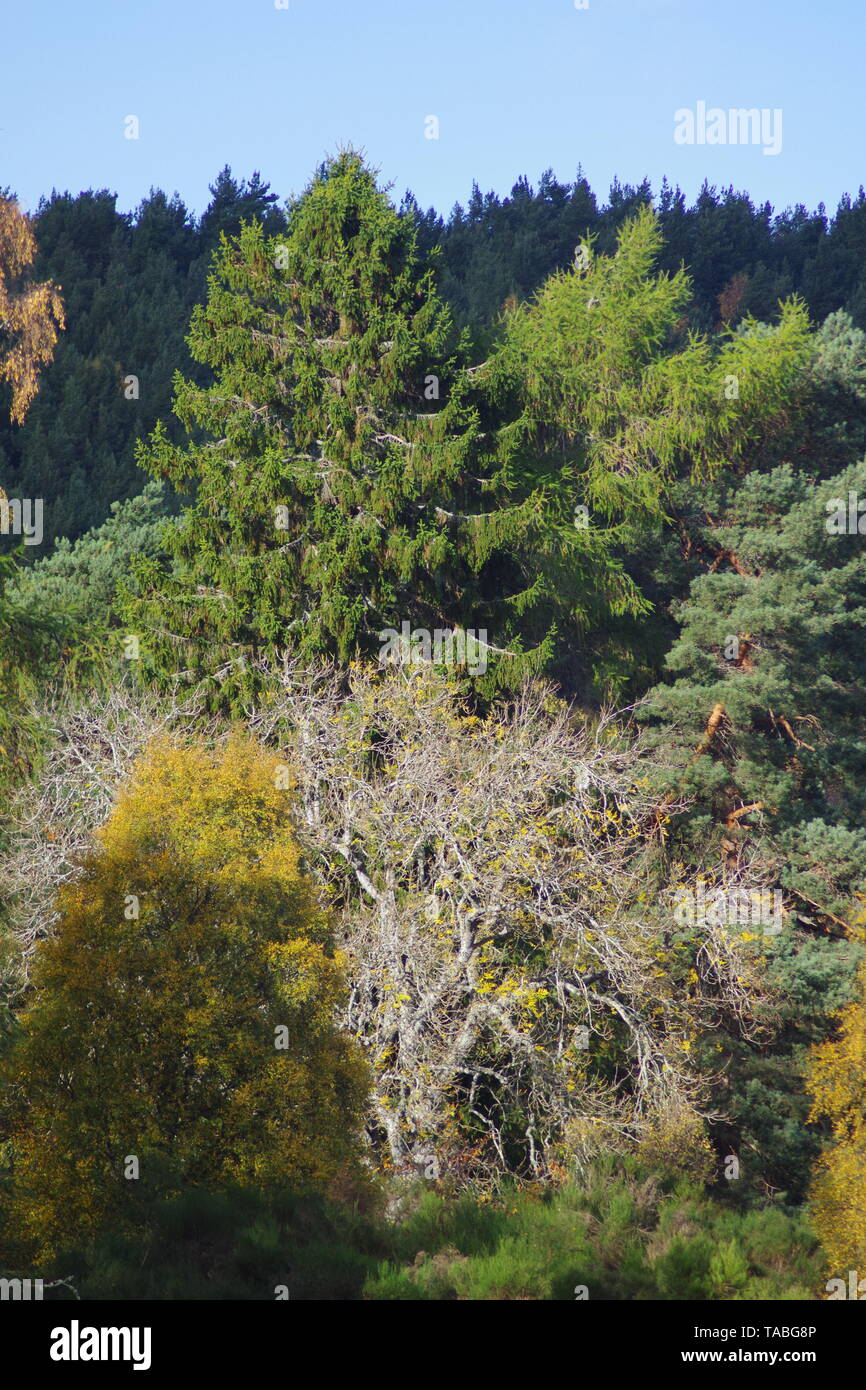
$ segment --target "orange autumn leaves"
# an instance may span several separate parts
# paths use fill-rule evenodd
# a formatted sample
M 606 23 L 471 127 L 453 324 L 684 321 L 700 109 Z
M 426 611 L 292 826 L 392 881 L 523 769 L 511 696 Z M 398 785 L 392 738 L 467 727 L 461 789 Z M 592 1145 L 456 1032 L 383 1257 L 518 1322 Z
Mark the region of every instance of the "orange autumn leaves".
M 14 200 L 0 197 L 0 380 L 8 382 L 12 390 L 11 416 L 13 423 L 22 424 L 37 391 L 39 371 L 52 360 L 59 332 L 66 326 L 59 286 L 51 282 L 33 283 L 28 276 L 36 255 L 36 244 L 30 222 Z

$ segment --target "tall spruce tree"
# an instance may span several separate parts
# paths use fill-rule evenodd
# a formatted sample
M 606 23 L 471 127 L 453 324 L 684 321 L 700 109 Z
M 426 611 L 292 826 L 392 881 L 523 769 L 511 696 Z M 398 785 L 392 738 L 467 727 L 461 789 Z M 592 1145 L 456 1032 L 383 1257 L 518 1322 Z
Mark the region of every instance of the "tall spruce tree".
M 138 568 L 152 595 L 133 607 L 161 669 L 201 675 L 220 666 L 223 693 L 248 689 L 243 658 L 289 644 L 306 657 L 325 653 L 346 660 L 355 650 L 380 646 L 378 631 L 401 618 L 425 615 L 435 623 L 449 619 L 440 602 L 447 577 L 459 563 L 454 540 L 438 520 L 437 506 L 452 500 L 477 422 L 458 398 L 437 404 L 455 370 L 450 316 L 435 292 L 432 269 L 418 254 L 414 223 L 399 216 L 360 158 L 349 151 L 327 164 L 292 209 L 288 234 L 268 240 L 260 223 L 251 222 L 234 241 L 223 238 L 204 306 L 194 312 L 189 340 L 194 357 L 212 368 L 216 380 L 208 389 L 177 377 L 175 412 L 200 441 L 178 449 L 160 426 L 139 456 L 145 468 L 196 495 L 171 543 L 182 574 L 173 582 L 144 563 Z

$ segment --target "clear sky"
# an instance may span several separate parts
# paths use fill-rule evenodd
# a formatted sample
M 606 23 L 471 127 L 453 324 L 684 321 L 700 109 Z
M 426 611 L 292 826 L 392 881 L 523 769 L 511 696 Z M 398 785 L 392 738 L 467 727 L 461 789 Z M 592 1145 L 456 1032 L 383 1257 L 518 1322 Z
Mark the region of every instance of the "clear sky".
M 0 0 L 0 186 L 9 185 L 30 207 L 52 189 L 111 188 L 123 209 L 133 209 L 153 185 L 179 194 L 198 213 L 208 203 L 208 185 L 226 162 L 244 178 L 257 168 L 282 197 L 301 189 L 322 157 L 344 143 L 362 147 L 398 196 L 407 188 L 443 212 L 468 197 L 473 181 L 504 194 L 522 172 L 535 182 L 546 166 L 568 181 L 580 164 L 597 194 L 605 195 L 613 175 L 633 184 L 648 175 L 656 189 L 664 173 L 693 197 L 703 180 L 746 189 L 756 201 L 835 208 L 840 194 L 866 183 L 865 0 L 590 0 L 587 10 L 561 0 Z M 768 156 L 758 144 L 676 144 L 674 112 L 708 107 L 782 110 L 782 152 Z M 140 120 L 139 139 L 124 138 L 126 116 Z M 426 117 L 439 120 L 439 139 L 425 138 Z

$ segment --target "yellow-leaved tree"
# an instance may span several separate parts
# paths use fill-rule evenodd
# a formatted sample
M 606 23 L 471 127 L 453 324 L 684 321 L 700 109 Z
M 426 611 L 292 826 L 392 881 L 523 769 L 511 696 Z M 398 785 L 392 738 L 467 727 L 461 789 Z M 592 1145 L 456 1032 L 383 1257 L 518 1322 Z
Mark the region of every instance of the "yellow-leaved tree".
M 11 416 L 13 423 L 22 424 L 37 390 L 39 372 L 53 357 L 59 330 L 66 326 L 59 287 L 51 282 L 33 282 L 29 277 L 37 247 L 30 221 L 14 199 L 0 197 L 0 381 L 6 380 L 12 388 Z
M 10 412 L 13 423 L 22 424 L 38 389 L 39 371 L 52 360 L 59 330 L 66 326 L 59 287 L 51 282 L 34 283 L 29 275 L 37 250 L 31 222 L 14 199 L 0 195 L 0 385 L 6 381 L 11 388 Z M 14 559 L 0 554 L 0 792 L 8 780 L 15 777 L 27 759 L 26 746 L 32 723 L 23 706 L 26 694 L 34 679 L 41 657 L 55 635 L 51 619 L 22 614 L 4 598 L 7 580 L 15 574 Z M 0 538 L 10 530 L 6 494 L 0 485 Z
M 3 1064 L 3 1133 L 11 1153 L 11 1182 L 5 1199 L 6 1241 L 41 1265 L 59 1251 L 84 1248 L 99 1228 L 135 1229 L 140 1192 L 173 1193 L 191 1186 L 255 1185 L 259 1190 L 357 1192 L 366 1187 L 359 1140 L 368 1087 L 366 1068 L 356 1043 L 337 1029 L 334 1016 L 344 992 L 342 960 L 332 949 L 329 925 L 302 873 L 292 817 L 292 796 L 274 759 L 239 734 L 219 749 L 154 742 L 139 762 L 77 879 L 60 889 L 57 932 L 37 949 L 30 1006 L 21 1019 L 21 1035 Z
M 831 1125 L 832 1142 L 817 1162 L 811 1193 L 812 1224 L 824 1248 L 831 1274 L 857 1269 L 866 1278 L 866 963 L 862 964 L 858 977 L 858 997 L 840 1013 L 838 1038 L 813 1047 L 807 1088 L 813 1102 L 809 1118 L 813 1121 L 824 1120 Z

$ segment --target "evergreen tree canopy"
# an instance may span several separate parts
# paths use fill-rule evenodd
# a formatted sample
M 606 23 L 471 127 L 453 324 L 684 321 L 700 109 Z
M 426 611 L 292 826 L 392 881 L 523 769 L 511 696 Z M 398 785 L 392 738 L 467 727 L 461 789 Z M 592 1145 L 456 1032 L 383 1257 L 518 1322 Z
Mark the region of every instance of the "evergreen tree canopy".
M 286 238 L 268 241 L 258 222 L 245 227 L 237 240 L 224 242 L 210 281 L 209 303 L 194 313 L 189 342 L 196 358 L 213 368 L 216 380 L 208 389 L 178 377 L 174 410 L 189 430 L 211 437 L 181 450 L 160 427 L 139 459 L 145 468 L 197 496 L 172 541 L 172 551 L 184 568 L 183 581 L 164 585 L 165 592 L 137 611 L 152 628 L 169 629 L 179 650 L 163 643 L 163 665 L 199 672 L 251 652 L 292 641 L 305 656 L 326 651 L 344 658 L 362 644 L 370 648 L 389 616 L 425 608 L 437 615 L 441 578 L 455 564 L 455 547 L 436 520 L 429 502 L 451 499 L 475 425 L 458 398 L 434 416 L 426 409 L 425 382 L 429 376 L 444 382 L 453 372 L 450 317 L 435 292 L 432 267 L 422 263 L 412 223 L 398 215 L 358 157 L 348 152 L 328 165 L 293 208 Z
M 686 329 L 691 283 L 682 269 L 671 276 L 656 268 L 662 244 L 658 219 L 646 207 L 621 228 L 613 256 L 596 256 L 586 244 L 577 247 L 573 268 L 552 275 L 532 304 L 514 309 L 505 319 L 504 340 L 489 365 L 486 388 L 506 419 L 496 435 L 497 463 L 510 491 L 544 499 L 544 524 L 533 533 L 531 551 L 520 559 L 534 581 L 515 606 L 523 624 L 534 607 L 541 621 L 552 612 L 560 626 L 559 670 L 573 689 L 576 681 L 566 662 L 581 645 L 592 653 L 597 688 L 617 688 L 634 660 L 632 644 L 652 605 L 626 567 L 628 556 L 666 520 L 670 487 L 678 477 L 713 478 L 725 462 L 743 457 L 785 418 L 809 352 L 808 320 L 802 305 L 792 302 L 783 307 L 780 323 L 772 331 L 728 334 L 719 344 Z
M 786 850 L 788 885 L 800 887 L 829 911 L 840 912 L 862 876 L 866 838 L 863 828 L 866 739 L 860 696 L 864 671 L 863 636 L 866 619 L 866 576 L 862 560 L 862 535 L 832 532 L 837 500 L 843 501 L 847 521 L 849 491 L 866 498 L 866 460 L 820 483 L 783 464 L 766 473 L 750 473 L 694 500 L 696 509 L 687 520 L 694 550 L 702 549 L 708 568 L 693 581 L 688 599 L 673 606 L 682 630 L 666 659 L 673 682 L 653 689 L 645 715 L 669 752 L 669 785 L 697 797 L 691 827 L 705 844 L 707 835 L 739 843 L 749 838 L 748 826 L 762 823 Z M 854 841 L 828 854 L 831 826 Z M 809 871 L 809 840 L 814 839 L 815 878 Z
M 225 243 L 211 278 L 208 305 L 195 311 L 189 340 L 194 356 L 213 369 L 216 380 L 207 389 L 178 377 L 174 410 L 195 440 L 182 449 L 160 427 L 140 455 L 141 465 L 196 498 L 170 543 L 181 573 L 167 581 L 152 564 L 139 566 L 138 578 L 152 596 L 130 608 L 130 622 L 149 635 L 151 661 L 167 676 L 220 671 L 223 691 L 244 658 L 289 645 L 302 656 L 373 654 L 383 629 L 405 622 L 487 631 L 499 682 L 513 684 L 618 616 L 638 617 L 649 606 L 623 568 L 622 547 L 631 530 L 663 520 L 665 488 L 680 470 L 711 473 L 775 425 L 797 383 L 808 337 L 805 311 L 793 302 L 771 332 L 732 334 L 719 349 L 681 331 L 689 281 L 653 272 L 661 237 L 651 212 L 623 228 L 616 255 L 553 277 L 534 305 L 509 315 L 488 363 L 469 369 L 435 288 L 433 267 L 420 256 L 414 222 L 398 214 L 358 157 L 349 152 L 328 164 L 294 208 L 285 240 L 268 241 L 257 223 Z M 575 525 L 576 505 L 597 511 L 601 524 Z M 744 399 L 726 397 L 725 384 L 744 379 Z

